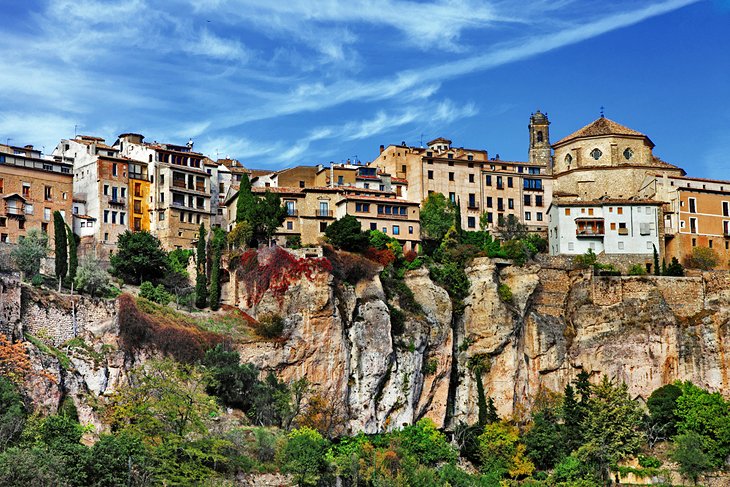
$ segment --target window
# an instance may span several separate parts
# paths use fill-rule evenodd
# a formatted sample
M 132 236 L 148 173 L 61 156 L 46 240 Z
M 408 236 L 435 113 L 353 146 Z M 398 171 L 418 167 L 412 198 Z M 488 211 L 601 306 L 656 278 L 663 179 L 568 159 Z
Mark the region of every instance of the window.
M 292 230 L 293 228 L 293 223 L 292 221 L 288 221 L 287 220 L 286 225 L 287 230 Z
M 165 214 L 164 212 L 160 212 L 158 218 L 159 221 L 164 221 L 165 219 Z
M 508 201 L 508 209 L 514 209 L 514 200 L 513 198 L 509 198 Z
M 340 175 L 341 176 L 338 176 L 337 184 L 341 186 L 342 185 L 344 184 L 344 177 Z
M 450 172 L 449 171 L 448 176 L 449 181 L 454 181 L 454 172 Z
M 31 186 L 30 183 L 22 183 L 22 196 L 25 198 L 29 198 L 30 196 L 30 190 Z
M 118 170 L 117 163 L 113 163 L 112 166 L 112 173 L 115 178 L 118 174 Z
M 124 212 L 120 212 L 119 217 L 119 222 L 121 225 L 125 225 L 126 213 Z
M 468 179 L 469 179 L 469 183 L 474 183 L 475 181 L 475 179 L 474 174 L 469 174 Z
M 620 222 L 618 225 L 618 234 L 621 235 L 628 235 L 628 230 L 627 226 L 625 222 Z
M 696 213 L 696 198 L 689 198 L 688 202 L 689 204 L 689 212 L 692 213 Z
M 31 204 L 26 204 L 25 207 L 25 213 L 27 214 L 31 214 L 31 216 L 34 212 L 34 206 Z
M 623 208 L 621 207 L 617 207 L 617 214 L 621 215 L 622 213 L 623 215 Z
M 710 249 L 714 248 L 713 247 L 713 240 L 709 240 L 708 243 Z
M 543 205 L 543 196 L 541 195 L 536 195 L 535 198 L 535 206 L 540 207 L 544 206 Z
M 526 189 L 542 189 L 542 180 L 540 179 L 532 179 L 526 178 L 523 182 L 523 188 Z
M 525 194 L 523 200 L 524 206 L 531 206 L 531 195 L 527 194 Z
M 109 221 L 109 210 L 104 210 L 104 214 L 103 221 L 104 223 L 108 223 Z M 162 216 L 162 213 L 161 214 Z
M 414 227 L 413 226 L 409 226 L 409 234 L 413 234 L 414 231 Z
M 594 209 L 593 208 L 589 208 L 588 211 L 589 216 L 593 216 L 594 212 Z
M 574 244 L 573 242 L 569 242 L 568 245 L 568 250 L 570 251 L 574 251 Z
M 44 208 L 44 220 L 49 221 L 50 221 L 51 217 L 51 209 L 49 208 Z
M 487 175 L 486 178 L 486 184 L 487 186 L 491 186 L 492 184 L 492 179 L 491 175 Z
M 722 210 L 723 216 L 730 216 L 730 202 L 724 201 L 722 203 Z M 2 192 L 2 182 L 0 179 L 0 192 Z
M 507 177 L 507 186 L 510 188 L 514 187 L 513 186 L 513 178 L 511 177 Z
M 696 245 L 696 238 L 692 238 L 692 247 L 695 247 Z
M 542 131 L 538 131 L 537 134 L 537 142 L 543 142 L 543 133 Z
M 0 193 L 4 193 L 4 179 L 2 178 L 0 178 Z
M 111 222 L 112 224 L 116 224 L 117 220 L 117 213 L 116 211 L 112 211 L 111 214 Z
M 468 228 L 475 228 L 476 226 L 475 221 L 475 217 L 471 217 L 471 216 L 467 218 L 467 224 Z
M 615 222 L 611 222 L 610 225 L 610 230 L 615 231 L 616 229 L 616 224 Z
M 471 208 L 476 208 L 476 196 L 474 193 L 470 193 L 468 196 L 468 207 Z
M 387 227 L 383 226 L 385 227 L 382 227 L 382 232 L 386 234 L 387 234 Z
M 525 219 L 526 221 L 530 221 L 531 219 L 531 213 L 528 211 L 526 211 L 525 214 Z
M 457 202 L 456 201 L 456 197 L 454 192 L 450 192 L 449 195 L 449 200 L 453 203 Z
M 292 216 L 296 215 L 295 205 L 295 201 L 287 200 L 285 203 L 286 208 L 287 212 L 287 215 Z
M 630 148 L 626 148 L 623 153 L 624 157 L 626 160 L 630 160 L 633 156 L 633 152 Z
M 126 197 L 126 189 L 127 188 L 123 187 L 121 189 L 121 196 L 122 198 Z
M 0 217 L 0 227 L 6 227 L 7 225 L 7 218 L 5 217 Z
M 393 235 L 399 235 L 400 232 L 399 225 L 393 225 L 392 230 Z
M 697 222 L 697 218 L 691 218 L 689 219 L 690 223 L 690 233 L 698 233 Z
M 568 216 L 572 213 L 570 213 L 570 208 L 565 208 L 565 215 Z
M 180 222 L 183 223 L 185 222 L 185 212 L 181 211 L 180 212 Z
M 503 183 L 502 176 L 497 176 L 496 181 L 497 190 L 498 189 L 503 189 Z
M 452 153 L 448 153 L 447 156 L 448 159 L 453 159 L 453 155 Z M 453 162 L 448 163 L 451 165 L 453 165 Z
M 600 149 L 596 148 L 595 148 L 590 152 L 591 158 L 592 156 L 595 160 L 599 160 L 600 159 L 602 155 L 602 151 Z
M 44 199 L 47 201 L 51 201 L 52 199 L 52 190 L 51 186 L 44 186 Z
M 565 163 L 569 166 L 572 162 L 573 157 L 569 154 L 567 154 L 564 159 Z
M 624 242 L 620 241 L 616 244 L 618 244 L 618 250 L 624 250 Z
M 377 230 L 377 224 L 375 223 L 370 223 L 370 230 Z
M 493 204 L 493 198 L 491 197 L 487 197 L 486 200 L 486 204 L 488 208 L 492 208 Z
M 103 195 L 108 195 L 109 193 L 109 185 L 106 185 L 106 183 L 103 187 Z
M 536 217 L 537 221 L 543 221 L 543 213 L 541 212 L 536 212 Z
M 434 178 L 433 170 L 428 170 L 428 178 L 429 180 L 433 180 Z
M 356 212 L 369 212 L 370 210 L 370 204 L 364 203 L 356 203 Z
M 726 236 L 730 236 L 730 221 L 723 221 L 723 234 Z
M 492 223 L 493 221 L 493 214 L 491 212 L 487 212 L 487 223 Z
M 319 215 L 317 216 L 329 216 L 329 207 L 328 202 L 320 202 L 319 209 Z
M 640 223 L 640 235 L 645 235 L 643 236 L 650 235 L 651 233 L 651 228 L 650 223 Z
M 25 220 L 22 219 L 18 221 L 18 228 L 21 229 L 25 229 Z
M 497 207 L 498 211 L 504 211 L 504 202 L 503 198 L 498 198 L 497 201 Z

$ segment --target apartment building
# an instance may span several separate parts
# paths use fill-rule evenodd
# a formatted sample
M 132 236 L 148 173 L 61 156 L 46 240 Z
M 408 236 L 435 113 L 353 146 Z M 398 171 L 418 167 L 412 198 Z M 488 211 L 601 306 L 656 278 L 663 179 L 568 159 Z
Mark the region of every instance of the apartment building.
M 716 251 L 719 257 L 718 268 L 728 269 L 730 262 L 730 181 L 674 176 L 666 173 L 647 177 L 641 192 L 643 196 L 664 202 L 664 246 L 667 258 L 675 257 L 681 262 L 685 262 L 694 247 L 707 247 Z
M 53 232 L 53 211 L 59 211 L 70 226 L 72 223 L 71 219 L 73 184 L 73 168 L 72 163 L 44 156 L 30 145 L 22 147 L 0 144 L 0 194 L 4 202 L 0 214 L 0 242 L 14 244 L 24 237 L 30 229 L 38 229 L 47 234 Z M 54 238 L 49 238 L 49 245 L 53 248 Z
M 654 248 L 660 251 L 663 236 L 662 221 L 662 202 L 647 199 L 624 200 L 604 198 L 603 199 L 565 202 L 554 201 L 549 209 L 549 251 L 551 255 L 581 255 L 591 250 L 597 254 L 623 256 L 632 259 L 632 263 L 640 263 L 652 265 Z
M 79 249 L 81 254 L 91 253 L 101 260 L 108 260 L 110 253 L 115 249 L 118 236 L 129 228 L 129 160 L 120 156 L 118 149 L 107 145 L 103 138 L 78 134 L 75 139 L 62 139 L 53 152 L 54 157 L 63 161 L 73 162 L 73 196 L 84 204 L 83 212 L 79 213 L 80 207 L 75 205 L 75 212 L 90 218 L 74 217 L 74 228 L 80 231 L 82 222 L 86 228 L 83 233 L 87 238 L 82 239 Z M 93 232 L 89 231 L 88 224 L 92 225 Z
M 533 115 L 529 126 L 531 138 L 528 162 L 502 161 L 498 155 L 490 159 L 486 150 L 453 147 L 451 139 L 439 138 L 430 141 L 425 149 L 402 145 L 381 146 L 380 155 L 368 166 L 377 168 L 380 173 L 395 175 L 392 181 L 407 181 L 407 193 L 402 196 L 410 201 L 420 203 L 431 193 L 442 193 L 461 207 L 462 229 L 478 230 L 481 215 L 485 212 L 489 230 L 495 231 L 501 219 L 513 214 L 532 231 L 546 233 L 545 215 L 552 198 L 552 178 L 550 173 L 549 124 L 545 115 L 538 112 Z
M 149 223 L 151 232 L 158 236 L 163 246 L 169 250 L 177 248 L 190 248 L 197 237 L 200 224 L 210 229 L 213 210 L 211 203 L 211 177 L 204 164 L 205 155 L 193 151 L 192 141 L 184 146 L 157 142 L 145 143 L 142 134 L 125 133 L 120 135 L 114 146 L 126 157 L 138 163 L 146 164 L 150 185 L 148 200 Z

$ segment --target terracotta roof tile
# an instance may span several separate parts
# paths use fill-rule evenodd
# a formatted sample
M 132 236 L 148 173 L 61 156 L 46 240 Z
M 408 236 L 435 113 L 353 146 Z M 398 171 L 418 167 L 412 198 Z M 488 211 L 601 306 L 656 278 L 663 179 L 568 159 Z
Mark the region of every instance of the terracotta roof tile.
M 600 118 L 553 144 L 553 146 L 557 146 L 577 138 L 613 135 L 619 135 L 641 137 L 649 138 L 642 133 L 624 126 L 616 122 L 604 117 Z

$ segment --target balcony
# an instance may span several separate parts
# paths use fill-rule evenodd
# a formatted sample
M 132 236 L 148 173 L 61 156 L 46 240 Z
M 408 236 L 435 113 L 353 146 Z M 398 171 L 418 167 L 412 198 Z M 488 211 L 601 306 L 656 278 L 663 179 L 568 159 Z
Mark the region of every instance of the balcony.
M 469 210 L 473 210 L 478 211 L 480 208 L 479 204 L 475 203 L 470 203 L 467 205 L 467 209 Z
M 174 180 L 172 181 L 172 185 L 173 187 L 187 189 L 187 185 L 185 180 L 183 179 L 179 180 Z
M 587 238 L 596 237 L 604 237 L 605 233 L 602 228 L 598 229 L 587 228 L 585 229 L 576 229 L 576 237 L 589 237 Z
M 628 228 L 619 228 L 618 230 L 618 234 L 624 236 L 629 235 L 629 231 Z
M 676 234 L 677 230 L 673 227 L 667 226 L 665 226 L 664 231 L 665 238 L 673 238 Z
M 322 218 L 332 218 L 333 216 L 333 211 L 331 210 L 325 210 L 319 209 L 317 210 L 316 211 L 316 216 Z
M 108 199 L 108 204 L 113 205 L 126 206 L 126 198 L 109 196 Z
M 577 226 L 576 231 L 576 236 L 580 238 L 603 238 L 605 234 L 604 220 L 601 218 L 576 218 L 575 222 Z
M 12 206 L 6 206 L 5 211 L 6 215 L 8 216 L 15 217 L 23 219 L 25 218 L 25 213 L 24 208 L 20 208 Z
M 294 209 L 287 209 L 287 211 L 286 215 L 290 217 L 294 217 L 298 216 L 298 210 Z

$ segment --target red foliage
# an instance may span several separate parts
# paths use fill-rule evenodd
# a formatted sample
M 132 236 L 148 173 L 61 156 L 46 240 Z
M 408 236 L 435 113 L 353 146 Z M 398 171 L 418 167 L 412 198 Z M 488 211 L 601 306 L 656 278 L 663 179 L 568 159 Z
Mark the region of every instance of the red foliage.
M 394 262 L 395 262 L 396 258 L 393 252 L 389 249 L 385 249 L 379 250 L 373 247 L 369 247 L 363 254 L 365 257 L 378 263 L 385 267 Z
M 414 250 L 409 250 L 404 253 L 404 259 L 409 263 L 414 261 L 418 256 L 418 255 Z
M 312 281 L 315 274 L 322 272 L 328 273 L 332 271 L 332 266 L 329 260 L 325 258 L 298 258 L 289 252 L 275 245 L 257 252 L 253 250 L 247 251 L 241 258 L 241 264 L 236 273 L 246 286 L 248 306 L 258 303 L 262 298 L 265 292 L 269 290 L 278 297 L 282 297 L 291 285 L 304 277 Z
M 225 337 L 219 334 L 203 330 L 196 326 L 166 314 L 154 315 L 143 312 L 137 305 L 134 298 L 128 294 L 123 294 L 118 299 L 120 336 L 122 347 L 130 351 L 138 350 L 146 346 L 153 348 L 173 357 L 180 362 L 193 362 L 201 359 L 207 350 L 224 341 Z

